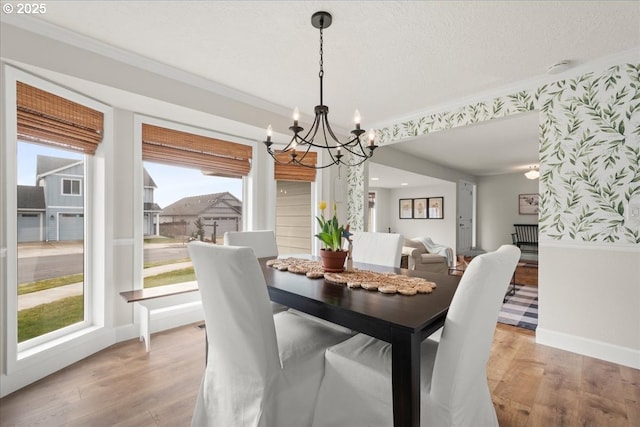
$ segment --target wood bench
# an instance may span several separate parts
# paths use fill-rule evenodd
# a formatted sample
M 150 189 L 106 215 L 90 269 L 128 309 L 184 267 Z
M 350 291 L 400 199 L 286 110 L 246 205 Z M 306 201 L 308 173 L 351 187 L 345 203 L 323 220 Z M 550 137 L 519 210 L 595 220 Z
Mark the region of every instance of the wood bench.
M 201 305 L 200 296 L 197 281 L 177 284 L 167 285 L 150 288 L 120 292 L 120 294 L 126 302 L 136 304 L 141 310 L 139 340 L 144 340 L 147 353 L 150 351 L 150 326 L 151 314 L 157 312 L 173 308 L 182 307 L 196 307 Z
M 521 252 L 538 253 L 538 224 L 514 224 L 515 229 L 515 233 L 512 233 L 512 243 L 520 248 Z

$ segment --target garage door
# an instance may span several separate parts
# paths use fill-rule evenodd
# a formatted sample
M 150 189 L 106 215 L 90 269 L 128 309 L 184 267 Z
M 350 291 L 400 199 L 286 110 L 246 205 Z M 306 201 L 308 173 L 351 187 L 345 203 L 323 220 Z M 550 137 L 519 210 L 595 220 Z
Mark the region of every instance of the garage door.
M 84 232 L 84 215 L 81 213 L 65 213 L 59 215 L 59 241 L 76 240 L 83 240 Z
M 17 234 L 18 242 L 33 242 L 41 240 L 41 213 L 19 213 L 17 219 Z

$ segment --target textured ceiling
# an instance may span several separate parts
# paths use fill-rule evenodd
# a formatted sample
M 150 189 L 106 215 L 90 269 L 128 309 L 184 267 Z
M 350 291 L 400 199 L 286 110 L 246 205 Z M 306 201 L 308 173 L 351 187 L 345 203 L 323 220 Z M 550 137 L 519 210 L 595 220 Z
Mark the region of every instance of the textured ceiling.
M 47 13 L 37 18 L 111 45 L 178 68 L 287 108 L 298 106 L 303 114 L 310 115 L 318 100 L 318 31 L 309 24 L 312 13 L 320 9 L 333 13 L 333 25 L 324 31 L 325 102 L 330 108 L 330 120 L 343 128 L 350 129 L 354 108 L 361 110 L 363 127 L 375 126 L 491 90 L 544 76 L 548 65 L 567 58 L 576 66 L 640 46 L 640 1 L 347 1 L 158 1 L 53 1 L 47 3 Z

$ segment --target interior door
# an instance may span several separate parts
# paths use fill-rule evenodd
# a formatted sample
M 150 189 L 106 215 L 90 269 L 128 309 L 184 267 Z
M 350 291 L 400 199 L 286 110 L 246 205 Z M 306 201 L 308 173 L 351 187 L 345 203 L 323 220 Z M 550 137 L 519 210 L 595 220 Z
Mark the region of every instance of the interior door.
M 457 249 L 459 252 L 471 249 L 474 243 L 473 229 L 474 199 L 475 185 L 469 182 L 461 181 L 458 184 L 457 198 L 458 215 L 457 242 Z

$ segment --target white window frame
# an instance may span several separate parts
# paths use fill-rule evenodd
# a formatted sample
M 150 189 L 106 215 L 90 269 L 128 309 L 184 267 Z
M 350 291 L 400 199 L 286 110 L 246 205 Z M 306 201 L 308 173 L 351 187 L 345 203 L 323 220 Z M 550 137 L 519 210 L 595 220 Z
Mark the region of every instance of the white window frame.
M 1 332 L 3 366 L 2 371 L 4 383 L 2 389 L 10 389 L 30 378 L 39 378 L 77 361 L 115 342 L 105 329 L 105 325 L 112 316 L 112 297 L 107 291 L 107 283 L 111 283 L 112 259 L 109 249 L 112 245 L 112 213 L 104 207 L 112 206 L 113 192 L 107 177 L 112 176 L 113 126 L 113 111 L 111 107 L 51 82 L 3 63 L 2 67 L 3 83 L 3 142 L 5 146 L 3 154 L 4 184 L 1 203 L 8 214 L 3 216 L 1 227 L 5 231 L 2 242 L 2 251 L 6 261 L 5 282 L 1 309 L 5 326 Z M 17 176 L 17 106 L 16 81 L 20 81 L 90 107 L 104 113 L 104 133 L 102 142 L 93 156 L 85 156 L 84 186 L 88 195 L 84 202 L 85 223 L 84 258 L 84 321 L 18 344 L 17 337 L 17 233 L 9 230 L 17 230 L 17 206 L 16 202 Z
M 65 196 L 82 197 L 83 193 L 83 180 L 74 178 L 61 178 L 61 195 Z M 64 186 L 66 180 L 70 182 L 71 192 L 67 194 L 64 190 Z M 73 185 L 76 181 L 78 184 L 78 193 L 74 193 L 73 190 Z M 87 172 L 85 166 L 85 173 Z M 86 165 L 86 160 L 85 163 Z
M 212 130 L 140 114 L 134 114 L 134 140 L 133 144 L 134 160 L 134 180 L 133 184 L 134 204 L 133 214 L 135 219 L 134 234 L 134 249 L 133 264 L 134 274 L 133 289 L 143 289 L 144 285 L 144 189 L 143 172 L 144 166 L 142 158 L 142 123 L 223 140 L 250 146 L 253 151 L 252 167 L 248 175 L 242 178 L 242 230 L 254 230 L 253 221 L 256 216 L 256 203 L 255 196 L 258 192 L 253 188 L 257 184 L 258 168 L 255 163 L 257 142 L 253 140 Z

